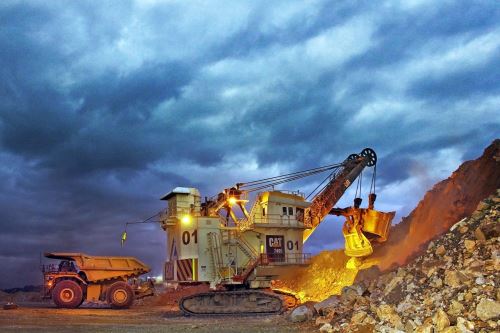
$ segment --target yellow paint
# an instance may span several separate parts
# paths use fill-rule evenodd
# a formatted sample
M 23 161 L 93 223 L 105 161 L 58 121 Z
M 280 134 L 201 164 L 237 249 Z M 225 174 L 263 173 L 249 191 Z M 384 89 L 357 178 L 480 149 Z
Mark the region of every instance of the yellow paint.
M 193 281 L 197 281 L 198 280 L 197 278 L 196 265 L 197 267 L 196 263 L 196 259 L 194 257 L 192 260 L 192 279 Z
M 101 292 L 102 286 L 99 284 L 91 284 L 87 286 L 87 293 L 86 300 L 89 301 L 95 302 L 99 300 Z
M 79 270 L 85 273 L 89 282 L 98 282 L 116 278 L 120 278 L 128 276 L 138 276 L 146 273 L 150 271 L 149 267 L 134 257 L 121 257 L 99 256 L 92 256 L 82 253 L 73 253 L 54 252 L 44 254 L 47 258 L 63 260 L 70 260 L 74 261 Z M 73 277 L 77 274 L 73 272 L 68 272 L 67 275 Z

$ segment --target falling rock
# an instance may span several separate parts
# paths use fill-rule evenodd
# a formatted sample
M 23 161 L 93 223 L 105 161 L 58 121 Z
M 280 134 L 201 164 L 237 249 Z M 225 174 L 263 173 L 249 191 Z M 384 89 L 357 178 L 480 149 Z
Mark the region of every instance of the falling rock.
M 459 272 L 454 270 L 448 270 L 446 271 L 445 272 L 445 281 L 444 279 L 445 284 L 453 288 L 457 288 L 461 286 L 463 281 L 467 279 L 466 278 L 465 276 Z
M 354 323 L 360 323 L 366 318 L 367 314 L 365 311 L 356 311 L 351 318 L 351 322 Z
M 489 323 L 488 324 L 490 328 L 497 328 L 498 325 L 497 322 L 493 321 L 495 320 L 491 320 L 487 322 Z
M 330 323 L 326 323 L 322 325 L 319 330 L 320 332 L 331 333 L 333 332 L 333 328 L 331 324 Z
M 323 314 L 326 312 L 331 312 L 325 309 L 332 309 L 336 307 L 340 304 L 340 297 L 336 295 L 334 295 L 318 303 L 314 304 L 315 309 L 318 313 Z
M 374 324 L 353 324 L 355 325 L 351 325 L 349 332 L 364 333 L 369 333 L 376 332 Z M 395 331 L 388 329 L 390 330 L 384 330 L 384 332 L 390 333 L 388 332 L 393 332 Z
M 294 322 L 302 322 L 313 319 L 313 315 L 314 315 L 312 310 L 308 307 L 304 305 L 298 307 L 293 310 L 290 316 L 291 321 Z
M 363 321 L 363 324 L 367 324 L 372 325 L 376 324 L 376 320 L 371 315 L 367 315 Z
M 474 297 L 471 291 L 468 291 L 464 296 L 465 301 L 470 302 L 474 299 Z
M 484 201 L 479 202 L 478 206 L 476 207 L 476 211 L 481 211 L 486 209 L 490 207 L 489 203 L 483 200 Z
M 500 316 L 500 303 L 492 300 L 483 298 L 481 300 L 476 307 L 476 313 L 479 318 L 484 321 L 488 321 L 487 320 L 496 318 Z
M 391 306 L 386 304 L 382 304 L 377 308 L 376 312 L 378 317 L 382 320 L 390 323 L 396 328 L 400 328 L 403 326 L 400 317 Z
M 350 286 L 347 286 L 342 289 L 341 296 L 342 301 L 346 301 L 348 302 L 352 301 L 363 294 L 366 290 L 366 289 L 367 288 L 360 284 L 354 284 Z
M 461 333 L 470 333 L 474 332 L 474 324 L 471 322 L 461 317 L 458 317 L 457 320 L 457 327 Z
M 446 250 L 444 246 L 442 245 L 440 245 L 436 250 L 436 255 L 441 256 L 445 254 L 446 252 Z
M 459 302 L 455 300 L 452 300 L 449 309 L 448 313 L 453 316 L 457 316 L 461 314 L 464 310 L 464 306 Z
M 486 238 L 480 227 L 479 227 L 477 228 L 476 228 L 474 232 L 474 237 L 475 235 L 476 240 L 481 241 L 485 241 L 486 239 Z
M 481 230 L 483 233 L 487 241 L 488 240 L 492 238 L 495 238 L 500 236 L 500 223 L 495 222 L 491 222 L 491 223 L 484 224 L 481 226 Z
M 413 307 L 413 306 L 410 302 L 406 301 L 403 301 L 397 305 L 396 310 L 399 313 L 404 313 L 412 309 Z
M 476 244 L 475 241 L 471 240 L 466 240 L 465 239 L 464 244 L 466 248 L 469 252 L 473 252 Z
M 438 309 L 438 310 L 433 317 L 433 322 L 436 327 L 438 332 L 439 332 L 450 326 L 450 321 L 447 315 L 442 309 Z
M 414 333 L 433 333 L 433 326 L 431 324 L 427 323 L 417 327 L 414 331 Z
M 477 277 L 475 280 L 475 283 L 478 285 L 484 285 L 486 283 L 486 279 L 485 281 L 484 277 L 480 276 L 481 277 Z
M 332 322 L 331 321 L 331 318 L 323 316 L 320 316 L 316 318 L 315 324 L 318 325 L 322 325 L 328 323 Z
M 442 287 L 443 283 L 441 278 L 436 277 L 432 279 L 431 284 L 432 287 L 438 288 Z

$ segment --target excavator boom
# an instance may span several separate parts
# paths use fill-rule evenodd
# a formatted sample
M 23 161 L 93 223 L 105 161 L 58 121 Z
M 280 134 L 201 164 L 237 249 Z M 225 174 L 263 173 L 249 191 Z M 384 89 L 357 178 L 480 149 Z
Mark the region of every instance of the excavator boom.
M 303 242 L 305 242 L 321 222 L 330 212 L 334 206 L 344 194 L 347 189 L 356 179 L 361 173 L 366 166 L 375 166 L 377 159 L 375 152 L 369 148 L 365 148 L 359 155 L 355 154 L 350 155 L 344 162 L 341 170 L 332 176 L 329 182 L 320 193 L 315 196 L 310 206 L 305 211 L 304 224 L 312 229 L 304 230 L 303 238 Z

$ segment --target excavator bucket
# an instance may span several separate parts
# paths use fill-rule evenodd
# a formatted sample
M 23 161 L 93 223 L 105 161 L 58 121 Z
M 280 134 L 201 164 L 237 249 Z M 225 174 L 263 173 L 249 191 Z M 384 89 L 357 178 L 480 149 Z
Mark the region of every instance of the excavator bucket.
M 374 240 L 378 242 L 383 242 L 387 240 L 388 235 L 390 226 L 393 219 L 395 215 L 395 212 L 391 212 L 387 213 L 378 211 L 371 209 L 365 209 L 362 216 L 363 223 L 362 230 L 365 233 L 369 233 L 368 236 Z
M 344 231 L 345 245 L 345 255 L 352 257 L 364 257 L 373 254 L 373 249 L 370 242 L 363 233 L 353 230 L 355 231 Z
M 374 252 L 370 241 L 382 242 L 386 241 L 388 236 L 390 226 L 396 212 L 385 213 L 371 209 L 358 209 L 360 219 L 358 223 L 361 225 L 360 232 L 355 228 L 344 228 L 343 232 L 345 240 L 345 254 L 351 257 L 363 257 L 371 255 Z

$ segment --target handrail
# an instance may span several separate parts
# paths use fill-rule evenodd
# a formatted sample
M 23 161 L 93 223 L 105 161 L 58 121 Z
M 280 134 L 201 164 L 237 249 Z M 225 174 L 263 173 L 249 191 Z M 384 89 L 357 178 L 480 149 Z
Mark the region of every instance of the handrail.
M 285 264 L 297 264 L 306 265 L 310 263 L 311 259 L 311 253 L 296 253 L 274 254 L 270 254 L 264 253 L 260 255 L 260 261 L 262 265 Z

